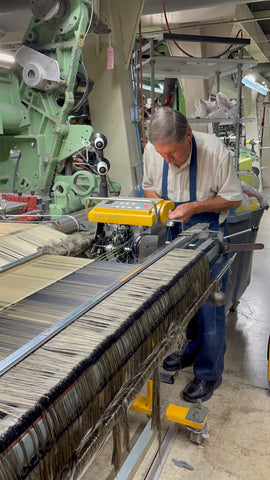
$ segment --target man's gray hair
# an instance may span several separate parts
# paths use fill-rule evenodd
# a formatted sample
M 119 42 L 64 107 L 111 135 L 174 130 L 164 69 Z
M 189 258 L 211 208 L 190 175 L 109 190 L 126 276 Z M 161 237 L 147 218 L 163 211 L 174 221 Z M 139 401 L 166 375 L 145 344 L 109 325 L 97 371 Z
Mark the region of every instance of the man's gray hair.
M 179 143 L 183 140 L 187 132 L 188 126 L 189 126 L 187 118 L 181 113 L 168 107 L 160 107 L 154 114 L 151 119 L 150 123 L 149 132 L 149 138 L 150 142 L 154 145 L 160 145 L 175 142 Z

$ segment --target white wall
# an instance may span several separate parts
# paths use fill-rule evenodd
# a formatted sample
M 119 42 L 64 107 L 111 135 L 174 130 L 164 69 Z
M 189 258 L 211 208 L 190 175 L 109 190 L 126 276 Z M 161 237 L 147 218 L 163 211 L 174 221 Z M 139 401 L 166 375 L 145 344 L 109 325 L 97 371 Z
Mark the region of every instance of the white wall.
M 122 187 L 121 196 L 128 195 L 136 184 L 141 182 L 141 169 L 135 127 L 131 120 L 131 110 L 133 103 L 133 94 L 130 71 L 128 67 L 130 55 L 133 47 L 135 35 L 137 31 L 143 1 L 134 2 L 127 7 L 125 0 L 109 0 L 101 2 L 99 16 L 109 27 L 112 31 L 110 35 L 111 44 L 114 48 L 115 66 L 113 70 L 107 70 L 107 48 L 109 44 L 109 35 L 98 36 L 88 35 L 83 50 L 84 61 L 90 78 L 95 82 L 93 90 L 89 96 L 90 112 L 94 131 L 102 133 L 108 138 L 108 145 L 103 155 L 111 162 L 110 178 L 119 181 Z

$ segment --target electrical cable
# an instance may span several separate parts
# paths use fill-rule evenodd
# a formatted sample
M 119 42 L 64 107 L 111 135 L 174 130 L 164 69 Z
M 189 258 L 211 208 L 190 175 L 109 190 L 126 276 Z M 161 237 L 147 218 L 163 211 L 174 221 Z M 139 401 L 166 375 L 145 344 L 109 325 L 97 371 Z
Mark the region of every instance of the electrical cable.
M 6 215 L 6 219 L 13 219 L 11 218 L 17 219 L 26 217 L 30 218 L 32 217 L 36 225 L 40 221 L 36 219 L 38 218 L 42 218 L 43 217 L 47 219 L 48 221 L 54 219 L 52 218 L 59 219 L 60 217 L 59 214 L 54 214 L 56 215 L 50 214 L 42 214 L 38 213 L 34 214 L 28 213 L 27 212 L 23 214 L 8 214 Z M 60 216 L 62 217 L 66 217 L 72 219 L 76 225 L 78 233 L 80 231 L 80 227 L 79 223 L 75 217 L 70 214 L 64 214 Z M 40 222 L 43 223 L 43 221 Z M 1 221 L 0 224 L 2 223 Z
M 168 32 L 171 33 L 171 31 L 169 23 L 167 17 L 167 13 L 166 11 L 165 4 L 164 0 L 162 0 L 163 11 L 166 24 Z M 190 54 L 181 48 L 176 41 L 173 41 L 173 42 L 179 50 L 187 56 L 191 58 L 194 58 L 194 56 Z
M 91 14 L 89 21 L 89 22 L 85 35 L 86 37 L 87 35 L 88 34 L 92 23 L 93 17 L 93 1 L 95 0 L 92 0 L 91 5 L 91 7 L 90 6 L 87 8 L 91 8 Z
M 76 106 L 71 111 L 75 113 L 78 112 L 83 104 L 87 101 L 87 99 L 89 92 L 89 78 L 83 60 L 79 60 L 81 61 L 79 63 L 83 71 L 85 80 L 85 90 L 81 99 Z
M 228 49 L 224 49 L 226 50 L 220 53 L 215 56 L 208 57 L 211 58 L 219 58 L 224 55 L 232 49 L 233 45 L 232 43 L 231 45 L 228 45 L 230 46 L 226 48 Z M 242 29 L 239 29 L 239 30 L 236 35 L 235 38 L 238 38 L 239 34 L 241 34 L 241 38 L 243 38 L 243 33 Z
M 136 65 L 136 47 L 135 49 L 135 57 L 134 61 L 135 63 L 133 70 L 131 70 L 133 85 L 133 93 L 134 91 L 133 102 L 134 122 L 136 135 L 138 150 L 140 161 L 141 169 L 143 175 L 143 164 L 141 152 L 141 146 L 139 136 L 138 128 L 136 120 L 136 96 L 137 92 L 136 87 L 136 74 L 135 76 L 136 69 L 135 65 Z M 142 114 L 143 116 L 143 111 Z
M 85 103 L 89 93 L 90 88 L 89 83 L 89 79 L 87 71 L 82 58 L 79 63 L 80 64 L 83 71 L 84 76 L 85 80 L 85 90 L 83 95 L 80 101 L 79 102 L 72 111 L 75 113 L 78 112 L 82 105 Z M 85 33 L 85 38 L 89 32 L 92 23 L 94 10 L 93 12 L 93 0 L 92 0 L 91 4 L 92 5 L 88 7 L 88 11 L 91 7 L 91 13 L 88 24 L 87 29 Z
M 171 33 L 172 33 L 170 27 L 167 16 L 167 14 L 164 0 L 162 0 L 163 11 L 166 24 L 168 32 Z M 222 52 L 214 56 L 206 57 L 209 58 L 219 58 L 224 55 L 229 51 L 230 51 L 233 46 L 233 43 Z M 195 56 L 191 54 L 190 54 L 180 47 L 178 43 L 177 42 L 173 40 L 173 42 L 179 50 L 187 56 L 191 58 L 195 58 Z M 241 33 L 241 38 L 243 38 L 243 33 L 241 28 L 237 33 L 236 37 L 234 38 L 238 38 L 240 31 Z
M 143 150 L 145 147 L 145 132 L 144 127 L 145 129 L 144 116 L 144 109 L 143 90 L 142 70 L 142 39 L 141 26 L 141 22 L 140 20 L 139 27 L 139 52 L 140 72 L 140 86 L 141 100 L 141 104 L 142 124 L 142 132 Z

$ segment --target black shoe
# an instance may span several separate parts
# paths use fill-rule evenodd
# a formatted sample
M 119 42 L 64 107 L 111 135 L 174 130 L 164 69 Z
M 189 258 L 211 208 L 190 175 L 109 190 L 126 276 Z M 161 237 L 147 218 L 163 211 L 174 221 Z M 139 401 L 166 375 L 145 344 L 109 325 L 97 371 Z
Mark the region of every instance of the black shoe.
M 196 403 L 200 401 L 204 402 L 212 397 L 214 390 L 220 386 L 222 382 L 222 377 L 220 377 L 216 380 L 210 381 L 202 380 L 195 378 L 186 386 L 183 392 L 183 396 L 184 400 L 192 403 Z
M 174 353 L 166 357 L 163 362 L 163 368 L 166 370 L 171 371 L 180 370 L 189 366 L 193 364 L 195 359 L 196 358 L 192 355 L 180 355 L 179 352 L 174 352 Z

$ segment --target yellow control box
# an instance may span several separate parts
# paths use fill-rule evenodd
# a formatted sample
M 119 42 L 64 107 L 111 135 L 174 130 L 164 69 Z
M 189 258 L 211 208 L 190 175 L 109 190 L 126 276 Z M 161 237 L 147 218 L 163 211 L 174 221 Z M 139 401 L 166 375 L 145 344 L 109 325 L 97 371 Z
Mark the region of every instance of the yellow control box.
M 166 224 L 168 217 L 169 211 L 174 208 L 174 202 L 161 199 L 149 199 L 145 198 L 139 199 L 123 199 L 119 198 L 115 199 L 109 198 L 104 200 L 103 200 L 92 209 L 88 211 L 88 218 L 89 222 L 116 224 L 146 226 L 152 226 L 159 221 L 164 225 Z

